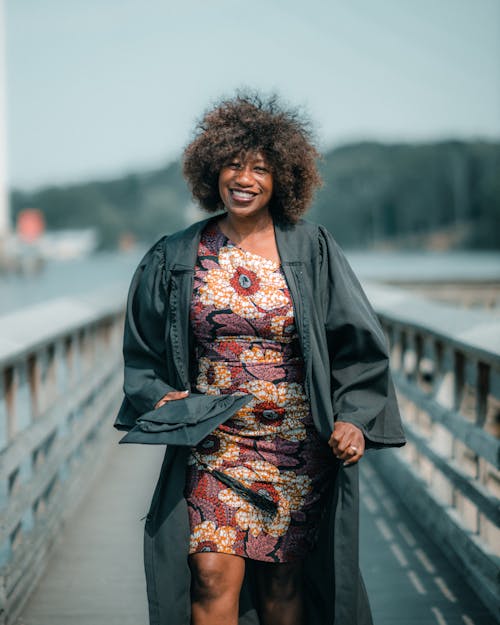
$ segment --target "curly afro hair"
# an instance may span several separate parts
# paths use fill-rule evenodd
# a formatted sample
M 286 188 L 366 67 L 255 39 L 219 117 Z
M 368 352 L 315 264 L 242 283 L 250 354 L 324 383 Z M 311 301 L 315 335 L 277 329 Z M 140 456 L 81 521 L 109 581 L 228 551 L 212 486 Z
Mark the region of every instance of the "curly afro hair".
M 317 169 L 318 152 L 314 145 L 309 123 L 298 111 L 284 108 L 275 95 L 265 100 L 256 94 L 239 94 L 235 98 L 223 101 L 206 113 L 196 127 L 195 136 L 184 152 L 183 171 L 194 197 L 206 211 L 215 212 L 224 208 L 218 189 L 219 172 L 228 159 L 245 152 L 260 151 L 269 163 L 273 176 L 273 194 L 268 208 L 274 220 L 295 224 L 311 203 L 315 189 L 321 185 L 321 179 Z

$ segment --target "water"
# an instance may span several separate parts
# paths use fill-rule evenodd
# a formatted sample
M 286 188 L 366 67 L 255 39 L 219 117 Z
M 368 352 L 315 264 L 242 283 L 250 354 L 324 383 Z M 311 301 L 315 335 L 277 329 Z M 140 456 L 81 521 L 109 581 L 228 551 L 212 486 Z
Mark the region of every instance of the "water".
M 364 279 L 381 279 L 389 281 L 428 282 L 500 282 L 500 252 L 358 252 L 348 252 L 348 257 L 357 274 Z
M 141 252 L 129 253 L 99 253 L 82 260 L 62 261 L 50 261 L 39 274 L 24 276 L 13 275 L 0 277 L 0 315 L 10 313 L 60 296 L 74 297 L 97 290 L 101 290 L 109 284 L 123 284 L 125 289 L 130 280 L 133 272 L 141 257 Z
M 77 297 L 82 294 L 105 288 L 107 284 L 122 284 L 126 287 L 141 256 L 142 251 L 126 253 L 100 253 L 82 260 L 49 262 L 40 274 L 29 276 L 18 276 L 0 277 L 0 315 L 4 314 L 61 296 Z M 454 253 L 352 252 L 347 255 L 357 274 L 364 280 L 401 280 L 429 282 L 492 281 L 500 282 L 500 253 L 460 252 Z

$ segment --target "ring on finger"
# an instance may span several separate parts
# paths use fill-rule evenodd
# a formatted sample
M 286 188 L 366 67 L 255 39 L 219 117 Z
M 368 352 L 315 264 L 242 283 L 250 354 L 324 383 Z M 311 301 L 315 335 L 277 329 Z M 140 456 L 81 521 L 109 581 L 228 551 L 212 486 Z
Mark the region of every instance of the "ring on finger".
M 358 448 L 356 446 L 352 445 L 350 445 L 349 448 L 355 453 L 357 453 L 358 452 Z

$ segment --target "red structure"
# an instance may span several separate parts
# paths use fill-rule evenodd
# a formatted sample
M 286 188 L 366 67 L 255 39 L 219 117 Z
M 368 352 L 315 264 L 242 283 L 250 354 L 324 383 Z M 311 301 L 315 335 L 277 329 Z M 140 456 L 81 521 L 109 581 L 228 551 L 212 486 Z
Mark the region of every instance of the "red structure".
M 45 231 L 45 220 L 42 211 L 38 209 L 33 209 L 31 208 L 22 210 L 18 215 L 17 220 L 17 234 L 21 240 L 27 243 L 31 243 L 38 239 Z

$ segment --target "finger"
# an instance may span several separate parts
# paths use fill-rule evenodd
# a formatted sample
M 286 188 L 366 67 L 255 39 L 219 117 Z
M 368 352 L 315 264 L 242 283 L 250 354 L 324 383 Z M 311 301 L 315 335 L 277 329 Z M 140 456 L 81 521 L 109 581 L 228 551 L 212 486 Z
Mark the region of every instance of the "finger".
M 363 453 L 364 448 L 360 448 L 352 442 L 344 446 L 343 444 L 344 449 L 337 448 L 334 452 L 338 459 L 345 461 L 350 460 L 355 457 Z
M 334 429 L 330 437 L 330 440 L 335 441 L 339 441 L 342 435 L 342 434 L 340 430 Z
M 341 440 L 337 443 L 336 447 L 336 451 L 338 454 L 342 454 L 346 453 L 350 454 L 349 450 L 352 444 L 353 446 L 354 444 L 350 438 L 350 437 L 346 435 L 347 436 L 343 436 Z
M 328 441 L 328 445 L 333 448 L 337 446 L 337 441 L 333 434 L 333 432 Z
M 168 393 L 158 401 L 155 405 L 155 410 L 165 405 L 168 401 L 181 399 L 186 397 L 190 391 L 186 390 L 184 391 L 172 391 Z
M 357 452 L 354 452 L 349 448 L 343 451 L 339 451 L 335 454 L 338 459 L 344 461 L 350 460 L 351 458 L 355 456 Z
M 177 400 L 185 398 L 189 393 L 188 389 L 183 391 L 172 391 L 168 393 L 167 394 L 164 398 L 167 401 Z
M 340 430 L 334 430 L 330 436 L 329 443 L 332 448 L 337 448 L 344 443 L 344 448 L 347 443 L 347 433 Z
M 355 446 L 351 445 L 349 449 L 353 452 L 350 458 L 345 459 L 344 464 L 344 466 L 348 466 L 357 462 L 363 457 L 364 453 L 364 449 L 357 449 Z

